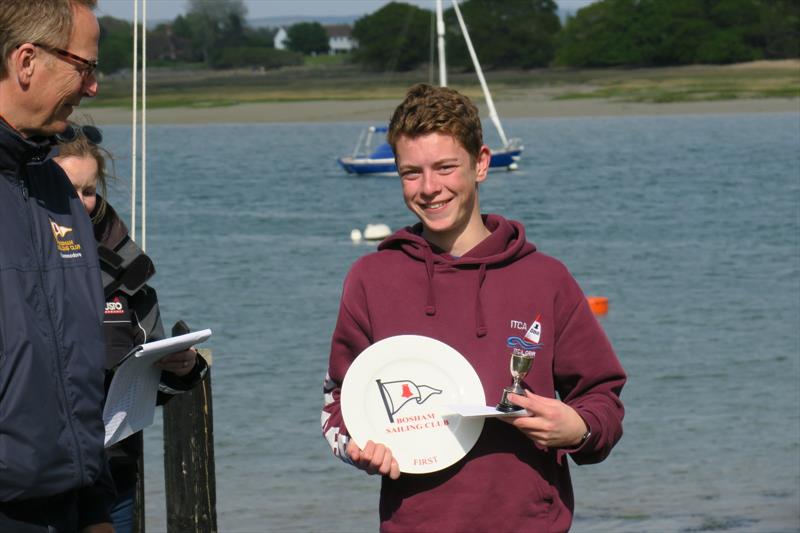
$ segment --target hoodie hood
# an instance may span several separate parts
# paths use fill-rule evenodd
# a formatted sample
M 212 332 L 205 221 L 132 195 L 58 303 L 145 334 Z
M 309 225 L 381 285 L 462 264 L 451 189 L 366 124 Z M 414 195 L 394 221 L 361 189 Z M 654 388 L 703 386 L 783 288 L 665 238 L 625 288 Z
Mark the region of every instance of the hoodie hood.
M 455 257 L 434 247 L 422 237 L 423 227 L 421 223 L 399 230 L 380 243 L 378 250 L 399 250 L 419 262 L 426 269 L 428 285 L 424 313 L 429 316 L 436 315 L 436 302 L 433 281 L 437 269 L 449 269 L 470 270 L 476 272 L 475 299 L 476 333 L 478 337 L 486 336 L 487 331 L 480 294 L 488 270 L 513 262 L 536 251 L 536 247 L 525 239 L 524 227 L 518 222 L 506 219 L 501 216 L 489 214 L 482 216 L 484 224 L 491 234 L 461 257 Z

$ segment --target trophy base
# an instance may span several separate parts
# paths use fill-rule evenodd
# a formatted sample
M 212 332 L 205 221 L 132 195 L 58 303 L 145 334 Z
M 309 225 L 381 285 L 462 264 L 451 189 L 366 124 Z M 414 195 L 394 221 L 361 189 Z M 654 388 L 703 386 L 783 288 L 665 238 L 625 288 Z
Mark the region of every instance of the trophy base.
M 496 410 L 504 413 L 508 413 L 522 410 L 522 408 L 512 405 L 507 405 L 500 403 L 496 405 Z
M 522 410 L 522 408 L 515 405 L 511 403 L 508 399 L 508 394 L 511 393 L 519 394 L 514 389 L 504 388 L 501 398 L 500 402 L 496 406 L 496 410 L 501 412 L 508 413 Z

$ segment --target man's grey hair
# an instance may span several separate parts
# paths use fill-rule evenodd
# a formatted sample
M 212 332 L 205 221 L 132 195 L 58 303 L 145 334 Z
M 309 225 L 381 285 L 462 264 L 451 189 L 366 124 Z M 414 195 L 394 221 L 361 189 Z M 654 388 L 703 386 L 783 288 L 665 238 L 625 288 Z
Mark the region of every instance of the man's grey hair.
M 14 49 L 23 43 L 39 43 L 51 47 L 64 48 L 68 45 L 73 26 L 73 6 L 81 5 L 89 9 L 95 9 L 97 0 L 0 0 L 0 79 L 4 79 L 7 75 L 7 62 Z

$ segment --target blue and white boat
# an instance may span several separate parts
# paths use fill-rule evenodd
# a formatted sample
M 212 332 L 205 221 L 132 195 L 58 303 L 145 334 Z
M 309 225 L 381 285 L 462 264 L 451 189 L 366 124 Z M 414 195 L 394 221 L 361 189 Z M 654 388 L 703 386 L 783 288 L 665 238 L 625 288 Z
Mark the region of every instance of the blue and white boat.
M 385 142 L 387 127 L 370 126 L 360 135 L 352 156 L 344 157 L 338 159 L 339 164 L 349 173 L 353 174 L 388 175 L 396 175 L 396 168 L 394 154 L 389 144 Z
M 388 128 L 384 126 L 369 126 L 360 136 L 352 155 L 338 159 L 339 164 L 350 174 L 367 175 L 384 175 L 397 176 L 394 154 L 389 144 L 384 141 Z M 490 169 L 497 169 L 516 170 L 523 147 L 518 139 L 510 139 L 508 143 L 503 149 L 491 150 Z
M 339 158 L 338 162 L 348 173 L 362 175 L 396 175 L 395 159 L 391 148 L 385 141 L 386 127 L 370 126 L 361 135 L 351 156 Z M 456 0 L 451 0 L 484 95 L 490 118 L 503 145 L 500 149 L 490 149 L 491 153 L 490 169 L 499 169 L 516 170 L 524 147 L 519 139 L 506 137 L 468 32 Z M 440 86 L 447 86 L 447 80 L 444 45 L 445 41 L 442 0 L 436 0 L 436 11 Z

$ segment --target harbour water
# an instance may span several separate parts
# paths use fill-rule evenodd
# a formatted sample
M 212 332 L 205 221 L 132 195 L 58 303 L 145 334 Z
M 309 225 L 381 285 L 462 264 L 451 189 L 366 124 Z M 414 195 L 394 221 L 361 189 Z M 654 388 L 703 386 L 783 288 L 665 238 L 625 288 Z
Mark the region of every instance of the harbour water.
M 800 527 L 800 114 L 773 114 L 507 120 L 504 127 L 527 146 L 519 172 L 494 172 L 481 187 L 482 209 L 522 221 L 537 248 L 564 261 L 587 293 L 610 297 L 610 312 L 601 321 L 630 377 L 622 396 L 627 408 L 624 438 L 604 464 L 572 468 L 576 497 L 575 531 L 715 531 L 790 532 Z M 219 531 L 376 531 L 378 481 L 333 459 L 319 431 L 322 381 L 343 278 L 350 264 L 375 245 L 350 243 L 350 230 L 380 221 L 395 229 L 414 221 L 403 205 L 397 178 L 359 178 L 345 175 L 334 159 L 349 152 L 364 124 L 299 124 L 154 126 L 149 129 L 147 245 L 158 271 L 155 279 L 167 328 L 180 317 L 196 328 L 212 327 L 214 414 Z M 165 530 L 160 419 L 146 434 L 147 531 Z M 104 128 L 120 177 L 129 175 L 130 132 L 125 127 Z M 129 186 L 122 179 L 111 189 L 111 201 L 126 215 L 129 211 Z

